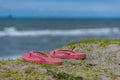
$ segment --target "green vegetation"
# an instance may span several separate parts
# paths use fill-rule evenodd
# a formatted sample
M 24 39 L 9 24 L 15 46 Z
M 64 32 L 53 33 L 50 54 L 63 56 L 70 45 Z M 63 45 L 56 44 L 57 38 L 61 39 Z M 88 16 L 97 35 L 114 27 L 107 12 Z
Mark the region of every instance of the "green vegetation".
M 87 55 L 87 59 L 83 60 L 67 59 L 63 59 L 63 64 L 59 66 L 56 66 L 48 64 L 42 64 L 27 62 L 25 61 L 21 58 L 14 60 L 10 59 L 6 60 L 0 60 L 0 80 L 119 80 L 120 78 L 120 58 L 120 40 L 82 40 L 84 41 L 72 42 L 56 49 L 71 49 L 76 51 L 80 53 L 81 52 L 85 52 Z M 52 52 L 51 50 L 50 52 Z

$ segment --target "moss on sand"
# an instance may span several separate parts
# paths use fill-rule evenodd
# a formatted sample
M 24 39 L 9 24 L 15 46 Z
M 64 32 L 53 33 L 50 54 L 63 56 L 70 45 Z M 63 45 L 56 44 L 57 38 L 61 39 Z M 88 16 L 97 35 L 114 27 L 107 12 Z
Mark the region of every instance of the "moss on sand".
M 21 58 L 14 60 L 10 59 L 6 60 L 0 60 L 0 80 L 119 80 L 120 78 L 120 63 L 119 65 L 120 59 L 120 40 L 82 40 L 84 41 L 73 42 L 66 44 L 63 46 L 55 49 L 71 49 L 76 51 L 80 53 L 81 52 L 85 52 L 87 55 L 87 59 L 83 60 L 78 60 L 72 59 L 66 60 L 68 59 L 63 59 L 63 64 L 60 66 L 56 66 L 48 64 L 40 64 L 28 62 L 25 61 Z M 50 52 L 52 52 L 51 50 Z

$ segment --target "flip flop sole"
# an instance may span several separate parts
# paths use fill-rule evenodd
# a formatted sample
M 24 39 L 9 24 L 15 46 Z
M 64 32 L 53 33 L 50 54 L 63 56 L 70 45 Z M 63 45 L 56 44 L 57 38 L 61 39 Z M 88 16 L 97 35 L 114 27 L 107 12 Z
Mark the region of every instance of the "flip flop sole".
M 22 58 L 26 61 L 38 63 L 43 64 L 47 64 L 60 65 L 62 64 L 62 60 L 61 59 L 53 58 L 47 58 L 41 59 L 40 57 L 36 56 L 32 56 L 28 53 L 26 53 L 22 55 Z
M 78 53 L 74 51 L 70 50 L 56 50 L 54 51 L 52 52 L 54 53 L 49 54 L 53 57 L 64 59 L 86 59 L 86 53 Z M 71 51 L 71 55 L 70 53 Z

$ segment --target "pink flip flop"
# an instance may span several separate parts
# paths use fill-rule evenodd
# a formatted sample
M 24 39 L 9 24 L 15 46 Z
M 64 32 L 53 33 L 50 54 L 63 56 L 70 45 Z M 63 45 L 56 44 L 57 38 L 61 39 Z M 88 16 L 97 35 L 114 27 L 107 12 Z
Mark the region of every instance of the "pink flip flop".
M 73 59 L 85 59 L 86 57 L 86 53 L 78 53 L 72 50 L 55 50 L 55 52 L 54 50 L 52 54 L 49 54 L 53 57 L 60 58 Z
M 62 60 L 57 58 L 53 58 L 48 54 L 44 52 L 38 51 L 30 51 L 30 53 L 24 53 L 22 56 L 22 58 L 26 61 L 32 62 L 36 62 L 42 64 L 48 64 L 61 65 L 62 64 Z M 35 53 L 43 54 L 45 56 L 47 57 L 40 56 Z

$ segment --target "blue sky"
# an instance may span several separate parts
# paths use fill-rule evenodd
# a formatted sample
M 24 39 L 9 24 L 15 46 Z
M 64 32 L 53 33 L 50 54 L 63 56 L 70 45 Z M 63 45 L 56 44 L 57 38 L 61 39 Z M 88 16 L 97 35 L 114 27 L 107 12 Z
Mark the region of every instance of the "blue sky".
M 120 17 L 120 0 L 0 0 L 0 16 L 3 17 L 8 15 L 11 14 L 15 17 Z

